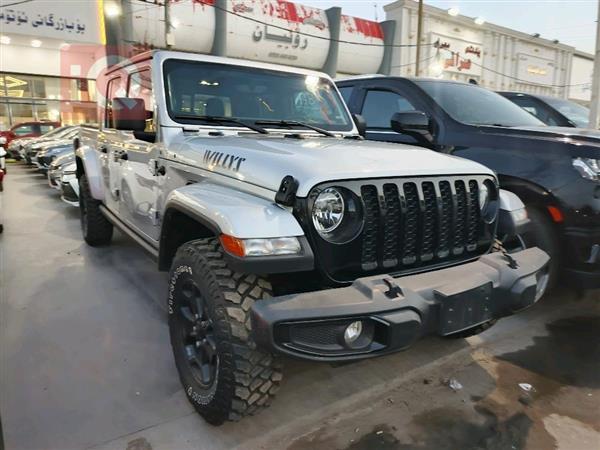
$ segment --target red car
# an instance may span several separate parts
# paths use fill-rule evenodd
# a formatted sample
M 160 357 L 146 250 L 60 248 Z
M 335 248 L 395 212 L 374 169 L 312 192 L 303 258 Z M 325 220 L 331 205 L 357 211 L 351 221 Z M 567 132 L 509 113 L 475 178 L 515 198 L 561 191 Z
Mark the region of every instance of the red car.
M 29 122 L 23 122 L 15 125 L 8 130 L 0 131 L 0 137 L 5 137 L 7 141 L 3 144 L 6 149 L 11 140 L 18 138 L 29 137 L 38 137 L 56 128 L 61 126 L 60 122 L 44 121 L 31 121 Z

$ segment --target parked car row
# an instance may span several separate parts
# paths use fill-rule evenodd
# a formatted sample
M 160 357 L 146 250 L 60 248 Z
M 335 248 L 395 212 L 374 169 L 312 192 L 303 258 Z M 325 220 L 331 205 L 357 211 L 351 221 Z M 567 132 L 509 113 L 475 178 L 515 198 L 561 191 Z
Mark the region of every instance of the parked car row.
M 93 247 L 110 245 L 115 226 L 155 258 L 159 270 L 169 271 L 169 289 L 165 294 L 172 350 L 184 391 L 194 408 L 212 425 L 239 419 L 270 405 L 282 378 L 280 354 L 315 362 L 359 360 L 404 350 L 424 336 L 432 334 L 458 338 L 481 333 L 503 317 L 515 314 L 536 303 L 562 271 L 568 271 L 583 286 L 600 288 L 600 137 L 595 132 L 549 127 L 499 94 L 461 83 L 390 77 L 363 77 L 334 82 L 325 74 L 302 69 L 180 52 L 151 51 L 107 69 L 98 85 L 107 86 L 98 127 L 78 127 L 72 150 L 58 151 L 69 131 L 52 139 L 21 143 L 23 158 L 47 172 L 50 186 L 61 188 L 63 200 L 80 205 L 83 240 Z
M 83 125 L 59 127 L 48 133 L 36 138 L 14 139 L 9 147 L 10 154 L 14 157 L 16 155 L 28 164 L 35 166 L 39 172 L 47 176 L 49 186 L 61 192 L 61 199 L 68 204 L 74 206 L 79 207 L 79 187 L 76 175 L 76 167 L 74 149 L 74 140 L 80 134 L 82 127 L 92 127 L 97 126 L 92 124 L 83 124 Z

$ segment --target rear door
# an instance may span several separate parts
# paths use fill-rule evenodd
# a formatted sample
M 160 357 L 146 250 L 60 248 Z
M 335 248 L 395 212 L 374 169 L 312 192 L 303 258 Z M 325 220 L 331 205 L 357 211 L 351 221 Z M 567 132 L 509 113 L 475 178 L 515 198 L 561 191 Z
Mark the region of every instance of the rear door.
M 119 209 L 119 214 L 121 218 L 147 238 L 157 241 L 159 237 L 159 218 L 157 208 L 158 188 L 157 179 L 154 169 L 159 153 L 156 143 L 156 133 L 154 117 L 154 101 L 152 87 L 151 71 L 149 66 L 143 66 L 128 75 L 127 92 L 127 97 L 144 100 L 146 112 L 146 127 L 144 132 L 120 131 L 121 136 L 122 152 L 120 157 L 121 173 L 121 195 Z
M 106 96 L 106 102 L 103 127 L 98 136 L 97 149 L 102 166 L 102 173 L 105 190 L 105 204 L 112 211 L 117 213 L 119 209 L 119 202 L 121 194 L 120 184 L 121 172 L 120 152 L 122 146 L 120 132 L 114 128 L 112 113 L 112 98 L 125 96 L 126 88 L 126 80 L 124 80 L 122 74 L 109 79 L 107 83 Z

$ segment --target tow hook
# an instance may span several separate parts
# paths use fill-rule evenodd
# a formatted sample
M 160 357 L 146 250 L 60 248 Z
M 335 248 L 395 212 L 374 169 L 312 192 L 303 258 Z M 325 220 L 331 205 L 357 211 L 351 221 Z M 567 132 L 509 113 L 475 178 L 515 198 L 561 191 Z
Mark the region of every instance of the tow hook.
M 517 269 L 519 266 L 517 262 L 508 252 L 504 247 L 501 241 L 497 239 L 494 242 L 493 249 L 502 253 L 502 254 L 507 261 L 508 263 L 508 267 L 512 269 Z
M 384 293 L 388 298 L 393 299 L 399 297 L 404 296 L 403 292 L 401 288 L 401 287 L 396 284 L 391 280 L 388 278 L 384 278 L 383 280 L 386 285 L 387 285 L 389 289 L 385 292 Z

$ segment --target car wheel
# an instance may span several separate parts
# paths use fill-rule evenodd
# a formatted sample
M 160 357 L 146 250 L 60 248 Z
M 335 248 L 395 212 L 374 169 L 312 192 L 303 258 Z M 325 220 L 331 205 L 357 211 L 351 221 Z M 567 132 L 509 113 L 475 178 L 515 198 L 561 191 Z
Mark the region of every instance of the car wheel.
M 234 272 L 227 267 L 219 241 L 213 238 L 193 241 L 182 245 L 175 256 L 170 273 L 168 304 L 170 337 L 176 366 L 187 397 L 197 411 L 211 424 L 219 425 L 228 420 L 236 421 L 267 406 L 278 389 L 282 376 L 279 363 L 271 354 L 258 350 L 250 334 L 251 328 L 250 309 L 254 302 L 271 297 L 272 291 L 271 285 L 265 278 Z
M 89 183 L 84 173 L 79 179 L 80 189 L 80 212 L 81 226 L 84 239 L 89 246 L 99 246 L 108 245 L 112 238 L 113 230 L 113 226 L 103 214 L 100 209 L 101 202 L 93 198 L 89 187 Z

